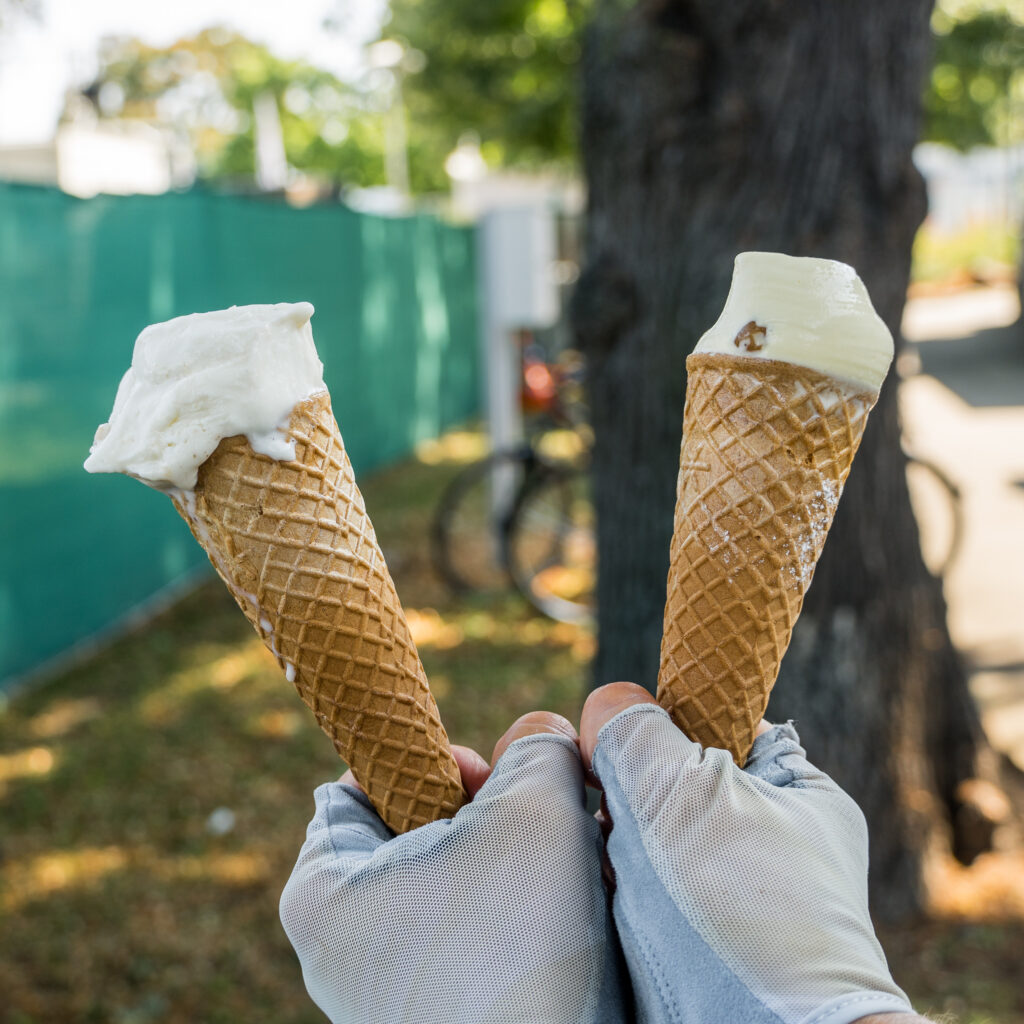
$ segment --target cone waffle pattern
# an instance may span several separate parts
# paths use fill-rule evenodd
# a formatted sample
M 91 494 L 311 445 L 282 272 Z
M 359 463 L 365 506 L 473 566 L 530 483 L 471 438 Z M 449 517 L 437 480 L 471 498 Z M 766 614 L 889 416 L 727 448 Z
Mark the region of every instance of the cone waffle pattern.
M 369 520 L 325 392 L 300 403 L 293 412 L 288 435 L 295 440 L 295 461 L 279 462 L 254 452 L 244 437 L 226 438 L 200 469 L 196 491 L 171 497 L 240 605 L 389 826 L 398 833 L 454 813 L 464 799 L 460 776 L 395 589 Z
M 701 353 L 687 358 L 688 384 L 657 698 L 686 734 L 703 745 L 725 748 L 742 766 L 752 744 L 819 557 L 870 410 L 877 397 L 812 370 L 777 361 Z

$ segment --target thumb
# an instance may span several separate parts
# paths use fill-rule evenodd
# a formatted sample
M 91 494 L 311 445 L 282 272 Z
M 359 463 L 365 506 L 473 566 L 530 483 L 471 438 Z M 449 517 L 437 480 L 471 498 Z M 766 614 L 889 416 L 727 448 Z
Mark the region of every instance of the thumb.
M 725 750 L 703 750 L 677 727 L 668 714 L 647 691 L 630 683 L 615 683 L 598 689 L 588 699 L 581 718 L 581 751 L 584 763 L 603 790 L 610 818 L 618 826 L 630 820 L 641 827 L 670 805 L 679 815 L 684 812 L 691 788 L 681 782 L 695 770 L 716 771 L 733 762 Z
M 588 771 L 592 771 L 592 763 L 600 729 L 620 713 L 635 705 L 650 704 L 658 705 L 656 700 L 645 688 L 630 682 L 615 682 L 596 689 L 589 695 L 582 710 L 580 730 L 580 748 L 584 766 Z
M 534 711 L 520 717 L 496 743 L 492 757 L 492 765 L 496 766 L 510 745 L 517 740 L 532 735 L 552 734 L 558 736 L 563 736 L 578 744 L 576 731 L 570 722 L 562 716 L 552 712 Z
M 532 826 L 545 823 L 556 828 L 565 827 L 582 816 L 591 821 L 585 810 L 583 770 L 577 745 L 575 728 L 561 716 L 546 712 L 533 712 L 519 719 L 497 743 L 493 760 L 494 768 L 471 802 L 461 807 L 456 816 L 464 825 L 472 820 L 500 821 L 519 829 L 532 821 Z

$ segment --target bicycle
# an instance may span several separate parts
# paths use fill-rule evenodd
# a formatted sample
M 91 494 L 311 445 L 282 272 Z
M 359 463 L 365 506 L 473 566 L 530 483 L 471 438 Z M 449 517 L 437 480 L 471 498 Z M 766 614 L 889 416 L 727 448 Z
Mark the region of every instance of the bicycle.
M 435 569 L 456 593 L 516 588 L 535 609 L 558 621 L 581 623 L 593 621 L 596 584 L 596 546 L 594 513 L 590 493 L 588 458 L 590 439 L 579 395 L 573 396 L 571 387 L 580 385 L 578 364 L 567 373 L 527 357 L 524 375 L 524 406 L 544 414 L 548 425 L 523 444 L 487 455 L 458 474 L 443 494 L 432 524 L 432 552 Z M 959 554 L 965 528 L 960 488 L 938 464 L 917 454 L 905 443 L 908 484 L 920 527 L 923 558 L 935 576 L 944 576 Z M 561 439 L 561 451 L 552 452 L 550 441 Z
M 562 365 L 549 365 L 527 348 L 524 360 L 524 408 L 543 415 L 544 426 L 520 445 L 491 454 L 467 467 L 447 486 L 436 511 L 431 531 L 433 564 L 440 575 L 456 593 L 516 588 L 537 610 L 559 621 L 582 623 L 593 619 L 593 595 L 596 584 L 596 552 L 594 514 L 589 492 L 588 458 L 590 438 L 582 400 L 582 363 L 574 353 L 564 354 Z

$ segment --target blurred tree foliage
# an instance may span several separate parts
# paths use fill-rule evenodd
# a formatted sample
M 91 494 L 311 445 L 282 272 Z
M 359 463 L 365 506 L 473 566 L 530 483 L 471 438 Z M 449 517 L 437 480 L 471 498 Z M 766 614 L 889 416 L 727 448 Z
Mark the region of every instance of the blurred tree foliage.
M 392 0 L 384 37 L 401 42 L 409 58 L 394 68 L 372 69 L 357 87 L 307 63 L 280 59 L 263 46 L 222 28 L 212 28 L 165 48 L 151 47 L 136 39 L 108 39 L 101 48 L 99 77 L 89 91 L 104 116 L 139 117 L 186 131 L 196 152 L 203 178 L 251 177 L 254 171 L 253 100 L 268 88 L 278 100 L 289 165 L 347 185 L 369 186 L 385 182 L 385 122 L 397 75 L 406 112 L 410 179 L 413 192 L 447 191 L 445 160 L 468 131 L 479 138 L 482 155 L 490 166 L 532 167 L 575 164 L 577 75 L 581 33 L 595 0 Z
M 404 89 L 411 122 L 411 157 L 414 187 L 445 188 L 443 161 L 464 132 L 471 130 L 480 137 L 482 154 L 490 166 L 572 164 L 576 162 L 577 72 L 582 31 L 596 4 L 591 0 L 390 0 L 390 18 L 382 33 L 422 53 L 426 59 L 421 72 L 407 80 Z M 1004 145 L 1024 141 L 1024 0 L 939 0 L 932 20 L 935 43 L 932 70 L 926 87 L 926 138 L 964 149 L 977 145 Z
M 252 179 L 255 169 L 254 99 L 268 90 L 278 103 L 286 155 L 290 166 L 343 185 L 370 186 L 384 182 L 383 125 L 379 99 L 373 93 L 358 91 L 329 72 L 302 61 L 284 60 L 273 55 L 267 48 L 223 28 L 212 28 L 163 48 L 152 47 L 134 38 L 108 38 L 101 46 L 99 75 L 86 92 L 96 103 L 101 116 L 139 118 L 186 133 L 197 155 L 200 177 Z
M 444 160 L 468 130 L 479 137 L 481 151 L 489 166 L 535 167 L 554 164 L 575 165 L 577 157 L 577 74 L 582 30 L 595 4 L 590 0 L 390 0 L 390 17 L 383 34 L 426 56 L 422 69 L 402 83 L 409 116 L 411 174 L 414 190 L 447 189 Z
M 578 69 L 582 32 L 598 0 L 391 0 L 382 37 L 400 42 L 410 57 L 395 68 L 372 69 L 358 85 L 343 82 L 326 70 L 274 56 L 266 47 L 222 28 L 213 28 L 160 49 L 133 39 L 108 39 L 101 47 L 99 76 L 89 91 L 103 116 L 139 117 L 185 132 L 196 153 L 202 178 L 253 178 L 255 155 L 252 103 L 259 93 L 269 90 L 278 102 L 289 165 L 344 186 L 367 186 L 385 183 L 385 122 L 389 103 L 396 101 L 395 75 L 407 113 L 408 157 L 413 192 L 447 191 L 446 158 L 468 133 L 479 139 L 483 159 L 492 167 L 576 166 L 577 156 Z M 940 0 L 934 14 L 935 53 L 925 99 L 925 138 L 961 148 L 1024 141 L 1024 0 Z M 31 8 L 35 0 L 0 0 L 0 19 L 8 6 Z
M 940 0 L 933 15 L 935 46 L 932 69 L 925 96 L 925 138 L 964 150 L 980 145 L 1003 146 L 1024 142 L 1024 0 Z

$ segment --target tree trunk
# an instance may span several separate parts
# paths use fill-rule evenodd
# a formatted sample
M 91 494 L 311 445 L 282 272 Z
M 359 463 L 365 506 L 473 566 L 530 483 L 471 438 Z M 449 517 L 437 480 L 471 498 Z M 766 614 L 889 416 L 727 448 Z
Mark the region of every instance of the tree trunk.
M 911 161 L 928 54 L 930 0 L 867 0 L 855 5 L 773 0 L 610 0 L 600 9 L 588 37 L 584 66 L 582 155 L 590 196 L 587 230 L 588 261 L 573 304 L 574 329 L 588 358 L 599 537 L 599 645 L 593 680 L 633 679 L 653 688 L 657 675 L 685 386 L 685 357 L 722 309 L 737 251 L 771 250 L 843 260 L 858 269 L 882 318 L 898 339 L 913 237 L 925 211 L 924 187 Z M 895 380 L 890 377 L 871 420 L 769 709 L 769 719 L 796 718 L 811 757 L 845 786 L 864 808 L 872 831 L 872 886 L 876 913 L 897 919 L 920 909 L 920 859 L 938 810 L 953 817 L 960 783 L 973 774 L 981 734 L 961 666 L 948 636 L 941 585 L 923 566 L 904 473 Z

